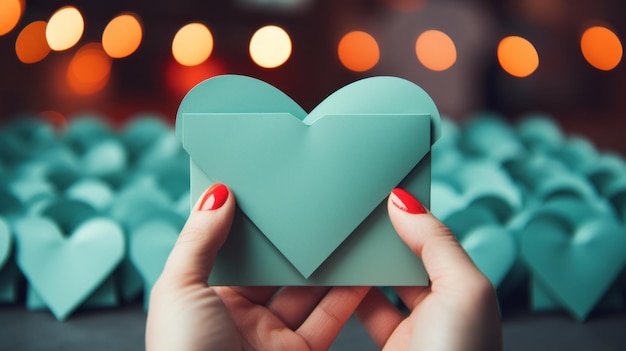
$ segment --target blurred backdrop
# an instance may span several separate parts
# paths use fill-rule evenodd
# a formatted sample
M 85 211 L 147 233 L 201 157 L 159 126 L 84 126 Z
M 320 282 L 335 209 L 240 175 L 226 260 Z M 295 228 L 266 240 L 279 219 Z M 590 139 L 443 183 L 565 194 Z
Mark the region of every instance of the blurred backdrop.
M 178 105 L 187 90 L 204 79 L 218 74 L 233 73 L 258 77 L 282 89 L 308 110 L 336 89 L 355 80 L 372 75 L 393 75 L 412 80 L 430 93 L 444 115 L 459 121 L 481 111 L 495 111 L 512 120 L 536 110 L 553 115 L 568 133 L 589 136 L 599 148 L 626 152 L 623 139 L 626 86 L 622 42 L 626 27 L 626 2 L 615 0 L 342 0 L 238 0 L 224 1 L 158 0 L 152 1 L 0 0 L 0 118 L 5 119 L 25 113 L 42 115 L 60 124 L 77 112 L 94 111 L 102 114 L 115 124 L 123 123 L 139 112 L 159 112 L 171 123 Z

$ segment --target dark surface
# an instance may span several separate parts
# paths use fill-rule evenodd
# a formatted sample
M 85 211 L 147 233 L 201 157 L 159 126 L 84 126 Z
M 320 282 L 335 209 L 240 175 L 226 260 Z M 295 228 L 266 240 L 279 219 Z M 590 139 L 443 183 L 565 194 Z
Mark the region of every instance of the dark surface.
M 0 350 L 88 350 L 92 351 L 107 350 L 144 350 L 145 313 L 139 304 L 114 309 L 85 311 L 74 314 L 66 322 L 57 322 L 50 313 L 44 311 L 32 312 L 25 310 L 23 306 L 0 306 Z M 533 313 L 525 311 L 513 312 L 505 316 L 503 323 L 505 350 L 626 350 L 626 311 L 621 310 L 616 312 L 604 312 L 593 314 L 585 323 L 579 323 L 565 313 Z M 341 333 L 331 350 L 376 350 L 376 347 L 356 319 L 352 318 Z

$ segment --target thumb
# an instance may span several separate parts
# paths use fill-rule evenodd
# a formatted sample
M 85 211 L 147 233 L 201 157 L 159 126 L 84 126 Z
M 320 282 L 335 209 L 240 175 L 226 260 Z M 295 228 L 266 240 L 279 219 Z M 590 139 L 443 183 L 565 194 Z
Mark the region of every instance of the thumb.
M 183 285 L 194 284 L 206 284 L 208 280 L 217 252 L 224 242 L 230 230 L 234 214 L 235 204 L 234 196 L 224 184 L 213 184 L 200 198 L 194 207 L 175 244 L 167 260 L 160 278 Z
M 400 188 L 395 188 L 388 198 L 388 208 L 390 219 L 394 228 L 400 237 L 415 254 L 421 258 L 431 281 L 433 289 L 440 287 L 458 287 L 463 288 L 464 283 L 476 279 L 482 280 L 484 277 L 467 254 L 449 228 L 441 222 L 424 208 L 419 201 L 408 192 Z

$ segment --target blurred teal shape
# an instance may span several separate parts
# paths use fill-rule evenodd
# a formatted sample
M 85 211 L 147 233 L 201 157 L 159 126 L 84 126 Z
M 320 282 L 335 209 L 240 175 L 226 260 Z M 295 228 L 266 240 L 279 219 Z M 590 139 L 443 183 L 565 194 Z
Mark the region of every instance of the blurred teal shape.
M 152 287 L 161 273 L 171 250 L 175 243 L 181 228 L 180 226 L 157 218 L 155 218 L 135 228 L 132 233 L 129 248 L 129 253 L 130 259 L 141 275 L 143 281 L 144 293 L 144 308 L 147 310 L 149 303 L 149 298 Z
M 55 223 L 48 219 L 37 217 L 28 217 L 17 221 L 14 226 L 15 236 L 17 245 L 16 258 L 17 263 L 30 285 L 32 285 L 58 320 L 64 320 L 84 302 L 109 276 L 122 259 L 125 253 L 124 237 L 121 228 L 113 221 L 103 218 L 93 218 L 83 223 L 71 233 L 63 233 Z
M 528 223 L 521 234 L 521 252 L 535 279 L 539 280 L 552 297 L 556 300 L 578 320 L 584 320 L 606 293 L 622 270 L 626 261 L 624 250 L 626 245 L 625 227 L 608 212 L 599 212 L 583 201 L 572 199 L 563 199 L 548 202 Z

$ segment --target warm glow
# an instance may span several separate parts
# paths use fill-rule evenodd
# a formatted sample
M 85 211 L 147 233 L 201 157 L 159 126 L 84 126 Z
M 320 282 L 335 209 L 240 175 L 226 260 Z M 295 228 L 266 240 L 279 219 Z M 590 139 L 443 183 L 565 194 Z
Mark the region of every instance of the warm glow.
M 404 12 L 413 12 L 421 8 L 426 4 L 426 0 L 384 0 L 385 3 L 393 9 L 397 11 Z
M 378 44 L 374 38 L 368 33 L 361 31 L 353 31 L 343 36 L 338 45 L 338 55 L 341 62 L 344 66 L 350 70 L 358 72 L 363 72 L 372 68 L 378 63 L 380 55 Z
M 36 21 L 24 27 L 16 39 L 15 48 L 16 53 L 19 60 L 24 63 L 35 63 L 41 61 L 49 54 L 50 50 L 45 35 L 47 23 L 44 21 Z
M 15 28 L 21 17 L 23 10 L 23 3 L 19 0 L 0 0 L 0 36 L 6 34 Z
M 174 60 L 171 61 L 166 68 L 166 81 L 169 89 L 176 97 L 181 98 L 187 93 L 196 85 L 204 80 L 214 76 L 225 74 L 228 73 L 225 66 L 214 54 L 210 59 L 198 65 L 192 66 L 185 66 L 180 64 Z
M 261 28 L 256 31 L 250 40 L 249 51 L 252 60 L 258 65 L 265 68 L 275 68 L 285 63 L 289 58 L 291 54 L 292 48 L 291 40 L 287 32 L 283 29 L 277 26 L 270 25 Z
M 415 49 L 418 60 L 427 68 L 434 71 L 443 71 L 448 69 L 456 63 L 457 53 L 455 45 L 451 38 L 446 34 L 440 31 L 434 30 L 428 30 L 420 35 L 417 39 Z
M 110 77 L 111 63 L 111 59 L 104 51 L 99 43 L 90 43 L 79 49 L 73 57 L 69 65 L 67 73 L 67 79 L 70 86 L 75 93 L 82 95 L 93 94 L 98 92 L 104 88 L 108 82 Z
M 142 27 L 138 19 L 133 14 L 125 14 L 116 17 L 110 21 L 104 30 L 102 37 L 102 44 L 106 53 L 113 58 L 121 58 L 126 57 L 134 53 L 138 48 L 142 39 Z
M 185 66 L 194 66 L 200 64 L 208 59 L 212 52 L 214 43 L 212 34 L 206 26 L 200 23 L 190 23 L 181 28 L 176 34 L 172 43 L 172 52 L 176 61 Z
M 57 111 L 51 110 L 46 110 L 48 111 L 43 111 L 39 114 L 49 122 L 55 127 L 61 129 L 66 128 L 68 124 L 67 120 L 64 115 Z
M 587 29 L 583 34 L 581 40 L 581 49 L 584 57 L 592 66 L 600 70 L 607 71 L 614 69 L 621 61 L 623 53 L 623 48 L 621 43 L 616 34 L 607 28 L 599 26 L 595 26 Z
M 497 53 L 498 60 L 502 68 L 508 73 L 516 77 L 524 78 L 530 75 L 538 68 L 539 62 L 539 58 L 535 47 L 526 39 L 516 36 L 510 36 L 501 40 L 498 46 Z
M 46 36 L 49 47 L 53 50 L 58 51 L 66 50 L 74 46 L 79 41 L 83 34 L 84 30 L 84 23 L 82 15 L 77 8 L 69 6 L 58 10 L 50 17 L 46 30 Z

